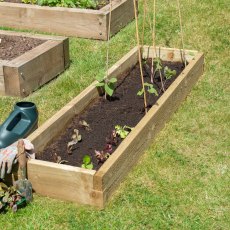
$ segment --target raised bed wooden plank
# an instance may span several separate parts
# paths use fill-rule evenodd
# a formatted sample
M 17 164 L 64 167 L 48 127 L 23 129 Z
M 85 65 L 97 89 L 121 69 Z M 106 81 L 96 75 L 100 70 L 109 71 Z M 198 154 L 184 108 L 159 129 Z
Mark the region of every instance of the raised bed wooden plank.
M 76 201 L 79 203 L 88 204 L 103 208 L 106 202 L 129 171 L 137 162 L 149 142 L 153 141 L 156 136 L 170 117 L 187 95 L 203 71 L 203 63 L 204 59 L 203 54 L 195 51 L 186 51 L 186 58 L 189 62 L 186 68 L 167 90 L 165 93 L 149 111 L 145 116 L 111 156 L 98 171 L 88 170 L 92 178 L 85 183 L 90 188 L 87 192 L 80 186 L 83 190 L 79 191 L 80 195 L 84 190 L 87 194 Z M 35 150 L 42 150 L 47 143 L 52 140 L 54 136 L 58 135 L 66 124 L 61 125 L 62 121 L 67 120 L 85 108 L 89 104 L 88 99 L 92 99 L 98 97 L 95 82 L 85 90 L 68 104 L 48 121 L 33 133 L 29 138 L 35 146 Z M 28 162 L 28 177 L 35 186 L 35 191 L 43 195 L 47 195 L 61 199 L 65 199 L 75 201 L 74 197 L 75 191 L 67 197 L 62 197 L 64 193 L 56 194 L 52 194 L 58 188 L 58 184 L 64 183 L 68 188 L 68 184 L 71 180 L 69 177 L 73 174 L 68 174 L 68 167 L 63 167 L 55 163 L 50 163 L 34 160 Z M 138 59 L 138 48 L 136 47 L 110 69 L 110 75 L 115 76 L 128 69 L 137 63 Z M 181 51 L 176 49 L 161 48 L 161 58 L 176 60 Z M 52 183 L 52 172 L 48 181 L 40 186 L 40 182 L 37 179 L 39 175 L 45 180 L 46 175 L 39 172 L 49 170 L 50 173 L 53 167 L 57 170 L 60 177 L 54 177 L 55 183 Z M 153 57 L 152 48 L 146 47 L 142 49 L 144 57 Z M 70 166 L 71 170 L 77 168 L 78 178 L 80 178 L 81 173 L 85 174 L 85 169 Z M 63 126 L 56 129 L 55 126 Z M 37 167 L 40 170 L 33 170 Z M 79 179 L 81 184 L 84 182 Z
M 4 60 L 0 60 L 0 95 L 4 95 L 5 93 L 5 85 L 3 71 L 3 65 L 8 62 Z
M 93 170 L 88 170 L 66 165 L 61 165 L 53 163 L 36 160 L 37 161 L 31 160 L 28 166 L 28 170 L 29 180 L 33 182 L 33 189 L 40 194 L 44 194 L 44 193 L 48 196 L 55 198 L 61 198 L 65 200 L 73 201 L 91 205 L 96 201 L 94 200 L 95 194 L 92 194 L 93 188 L 93 176 L 96 172 Z
M 0 25 L 20 29 L 29 29 L 46 32 L 62 34 L 68 36 L 74 36 L 86 38 L 90 38 L 103 40 L 107 40 L 108 26 L 108 21 L 109 9 L 108 5 L 98 10 L 79 9 L 75 8 L 53 7 L 31 5 L 16 3 L 0 2 Z M 117 32 L 134 18 L 133 0 L 113 0 L 112 4 L 111 36 Z
M 42 44 L 12 60 L 3 62 L 2 61 L 0 75 L 1 82 L 4 82 L 4 87 L 1 88 L 1 94 L 6 95 L 15 96 L 19 96 L 23 97 L 28 95 L 35 90 L 40 87 L 47 82 L 51 80 L 66 69 L 69 65 L 69 47 L 68 38 L 62 37 L 51 36 L 35 35 L 30 35 L 26 33 L 19 33 L 7 31 L 0 31 L 0 34 L 15 36 L 22 36 L 42 39 L 46 41 Z

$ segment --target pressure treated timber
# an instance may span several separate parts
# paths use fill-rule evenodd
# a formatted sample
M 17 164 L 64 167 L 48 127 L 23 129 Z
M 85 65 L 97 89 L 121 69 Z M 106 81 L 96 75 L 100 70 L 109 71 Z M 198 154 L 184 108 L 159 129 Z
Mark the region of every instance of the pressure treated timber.
M 138 161 L 139 157 L 143 154 L 146 147 L 157 135 L 185 98 L 203 72 L 204 57 L 203 54 L 196 51 L 187 51 L 186 49 L 185 54 L 188 65 L 162 96 L 143 118 L 98 171 L 92 170 L 88 170 L 77 167 L 61 165 L 55 163 L 36 160 L 32 160 L 28 162 L 28 177 L 32 184 L 35 191 L 39 194 L 56 198 L 63 200 L 74 201 L 78 203 L 92 205 L 100 208 L 104 207 L 107 201 L 130 170 Z M 75 115 L 80 113 L 95 98 L 99 96 L 94 82 L 75 98 L 71 101 L 28 137 L 34 145 L 36 151 L 40 151 L 56 136 L 65 128 L 69 120 Z M 121 73 L 133 67 L 138 62 L 138 48 L 135 47 L 109 70 L 109 77 L 113 76 L 117 76 Z M 150 47 L 145 46 L 141 49 L 143 58 L 153 57 L 153 54 L 160 55 L 160 59 L 175 61 L 181 60 L 182 54 L 181 50 L 177 49 L 161 48 L 156 47 L 156 52 Z
M 31 35 L 27 33 L 21 33 L 17 32 L 7 31 L 0 30 L 0 34 L 6 35 L 17 36 L 21 36 L 40 39 L 45 40 L 45 42 L 29 51 L 9 61 L 5 60 L 0 60 L 0 95 L 4 95 L 24 97 L 28 95 L 46 83 L 54 78 L 66 69 L 69 65 L 69 42 L 68 38 L 64 37 L 53 36 L 39 35 Z
M 103 40 L 107 40 L 109 23 L 109 15 L 110 9 L 109 4 L 98 10 L 58 7 L 51 7 L 16 3 L 0 2 L 0 26 L 2 26 L 20 29 L 27 29 L 60 34 L 67 36 L 73 36 L 85 38 L 89 38 Z M 134 13 L 133 0 L 112 0 L 111 29 L 111 36 L 115 34 L 123 27 L 131 21 L 134 17 Z

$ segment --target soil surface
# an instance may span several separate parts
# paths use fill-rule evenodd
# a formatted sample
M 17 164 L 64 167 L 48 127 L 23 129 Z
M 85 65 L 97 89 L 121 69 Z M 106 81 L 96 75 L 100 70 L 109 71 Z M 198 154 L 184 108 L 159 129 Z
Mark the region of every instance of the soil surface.
M 0 34 L 0 59 L 5 60 L 11 60 L 23 54 L 28 51 L 45 42 L 45 40 L 43 40 L 32 38 L 20 36 L 14 36 L 4 35 Z
M 108 0 L 98 0 L 97 2 L 97 6 L 96 6 L 95 10 L 98 10 L 102 8 L 111 2 Z M 4 2 L 19 3 L 23 3 L 22 0 L 3 0 Z
M 109 100 L 105 100 L 103 96 L 97 99 L 90 104 L 82 114 L 74 117 L 62 134 L 46 147 L 43 152 L 37 154 L 37 158 L 43 160 L 54 162 L 58 155 L 62 160 L 66 160 L 68 165 L 77 166 L 81 167 L 84 155 L 89 155 L 92 160 L 94 168 L 93 169 L 98 170 L 102 164 L 98 162 L 95 156 L 95 150 L 103 150 L 107 142 L 106 139 L 110 136 L 112 131 L 116 125 L 135 127 L 145 114 L 144 111 L 143 96 L 137 96 L 137 92 L 142 88 L 141 84 L 139 64 L 120 76 L 118 80 L 114 95 Z M 163 94 L 159 74 L 156 74 L 154 80 L 154 84 L 159 94 L 159 96 L 147 93 L 148 107 L 149 108 L 156 102 L 159 97 Z M 177 75 L 169 80 L 164 81 L 166 90 L 170 85 L 182 71 L 184 67 L 182 63 L 163 62 L 163 65 L 167 65 L 171 69 L 176 69 Z M 72 154 L 68 154 L 67 145 L 72 139 L 71 138 L 74 132 L 74 129 L 78 129 L 80 134 L 82 137 L 82 141 L 73 146 Z M 149 67 L 152 61 L 148 60 L 148 64 L 145 64 L 144 73 L 145 82 L 150 82 L 149 71 Z M 79 125 L 79 121 L 83 120 L 85 121 L 90 125 L 90 130 L 86 130 L 83 126 Z M 112 146 L 112 153 L 118 146 Z M 119 144 L 122 140 L 118 138 Z

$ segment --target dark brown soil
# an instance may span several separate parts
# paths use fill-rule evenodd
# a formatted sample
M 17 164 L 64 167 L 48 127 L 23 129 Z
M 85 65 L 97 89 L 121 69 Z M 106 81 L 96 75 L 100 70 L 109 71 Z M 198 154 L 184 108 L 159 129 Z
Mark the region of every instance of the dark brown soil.
M 45 40 L 43 40 L 32 38 L 20 36 L 16 36 L 2 35 L 0 33 L 0 40 L 1 38 L 0 47 L 0 59 L 5 60 L 11 60 L 23 54 L 28 51 L 45 42 Z
M 134 68 L 121 75 L 118 81 L 117 87 L 113 96 L 110 100 L 106 100 L 102 97 L 96 100 L 81 114 L 73 118 L 65 131 L 48 146 L 47 146 L 43 152 L 38 154 L 36 158 L 48 161 L 54 161 L 56 154 L 64 160 L 68 161 L 68 165 L 78 166 L 81 167 L 82 161 L 84 155 L 90 155 L 95 169 L 97 170 L 101 166 L 98 162 L 95 156 L 95 150 L 103 150 L 106 143 L 106 137 L 108 137 L 116 125 L 135 127 L 145 114 L 144 115 L 143 96 L 137 96 L 137 92 L 142 88 L 141 83 L 139 65 Z M 67 154 L 67 144 L 71 139 L 74 129 L 78 129 L 82 137 L 82 141 L 76 144 L 71 155 Z M 148 106 L 150 108 L 162 94 L 160 79 L 156 73 L 155 80 L 155 87 L 158 91 L 159 95 L 158 97 L 151 94 L 147 94 Z M 178 63 L 164 62 L 163 64 L 177 71 L 177 77 L 184 68 L 182 63 Z M 90 125 L 90 131 L 85 130 L 78 122 L 84 120 Z M 165 88 L 167 89 L 172 82 L 177 78 L 173 77 L 172 79 L 166 81 Z M 149 82 L 150 79 L 147 73 L 149 71 L 145 71 L 145 82 Z M 118 146 L 113 146 L 113 152 L 117 147 Z
M 109 4 L 110 1 L 108 0 L 98 0 L 97 6 L 95 10 L 98 10 L 102 8 L 108 4 Z M 23 3 L 22 0 L 3 0 L 4 2 L 19 3 Z

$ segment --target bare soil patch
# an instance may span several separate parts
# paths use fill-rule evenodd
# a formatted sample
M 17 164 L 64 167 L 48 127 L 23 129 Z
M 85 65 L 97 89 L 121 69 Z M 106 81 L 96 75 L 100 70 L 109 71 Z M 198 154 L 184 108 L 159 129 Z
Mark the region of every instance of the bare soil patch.
M 40 45 L 46 41 L 47 40 L 42 40 L 34 38 L 19 36 L 14 36 L 4 35 L 0 34 L 0 55 L 0 59 L 5 60 L 11 60 Z
M 67 127 L 60 136 L 55 139 L 45 148 L 43 152 L 37 154 L 38 159 L 55 162 L 56 156 L 60 156 L 62 160 L 66 160 L 68 165 L 81 167 L 83 156 L 88 155 L 91 157 L 94 167 L 93 169 L 98 170 L 101 165 L 95 157 L 95 150 L 103 150 L 106 144 L 106 140 L 110 135 L 116 124 L 117 125 L 135 127 L 145 114 L 144 112 L 143 97 L 141 96 L 137 96 L 137 92 L 142 88 L 140 77 L 139 63 L 134 68 L 130 69 L 119 77 L 116 89 L 114 95 L 108 100 L 106 100 L 102 97 L 94 101 L 88 106 L 84 112 L 79 115 L 74 117 Z M 156 74 L 154 82 L 154 86 L 160 96 L 156 96 L 152 94 L 147 94 L 148 104 L 148 108 L 152 107 L 163 93 L 161 86 L 160 78 L 159 74 Z M 177 62 L 162 62 L 164 66 L 168 66 L 171 70 L 176 70 L 177 74 L 165 83 L 165 89 L 167 89 L 181 72 L 184 68 L 184 64 Z M 82 141 L 77 143 L 74 147 L 71 154 L 68 154 L 67 147 L 68 142 L 71 141 L 71 137 L 74 133 L 74 129 L 78 129 L 82 137 Z M 83 120 L 89 124 L 90 128 L 89 131 L 78 123 Z M 145 82 L 150 82 L 149 71 L 144 71 Z M 120 138 L 117 145 L 112 147 L 114 152 L 122 140 Z M 151 61 L 149 58 L 148 62 L 148 66 L 151 66 Z

